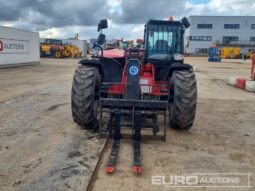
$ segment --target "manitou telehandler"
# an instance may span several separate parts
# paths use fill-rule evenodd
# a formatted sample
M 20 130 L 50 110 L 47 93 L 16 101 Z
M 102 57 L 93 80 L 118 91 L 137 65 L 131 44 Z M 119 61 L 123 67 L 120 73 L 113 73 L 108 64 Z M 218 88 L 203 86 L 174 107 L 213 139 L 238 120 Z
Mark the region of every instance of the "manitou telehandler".
M 140 145 L 141 135 L 141 129 L 151 129 L 153 134 L 156 135 L 162 127 L 158 126 L 158 115 L 168 116 L 169 126 L 174 129 L 181 130 L 187 130 L 191 128 L 195 117 L 197 100 L 197 92 L 196 79 L 191 65 L 184 63 L 184 30 L 190 26 L 188 19 L 184 18 L 180 21 L 166 20 L 150 20 L 146 23 L 144 33 L 144 51 L 140 52 L 140 49 L 136 47 L 128 49 L 125 53 L 122 49 L 103 50 L 102 46 L 105 42 L 105 36 L 101 30 L 107 28 L 107 20 L 101 20 L 98 26 L 99 36 L 97 41 L 94 45 L 94 49 L 98 49 L 97 54 L 90 59 L 84 59 L 80 61 L 73 78 L 72 93 L 72 112 L 73 120 L 85 128 L 97 131 L 103 128 L 102 118 L 108 117 L 105 126 L 109 133 L 109 137 L 113 137 L 113 143 L 108 164 L 106 168 L 106 172 L 110 173 L 114 172 L 121 139 L 121 129 L 128 128 L 132 130 L 132 135 L 134 142 L 134 157 L 133 172 L 138 173 L 142 172 Z

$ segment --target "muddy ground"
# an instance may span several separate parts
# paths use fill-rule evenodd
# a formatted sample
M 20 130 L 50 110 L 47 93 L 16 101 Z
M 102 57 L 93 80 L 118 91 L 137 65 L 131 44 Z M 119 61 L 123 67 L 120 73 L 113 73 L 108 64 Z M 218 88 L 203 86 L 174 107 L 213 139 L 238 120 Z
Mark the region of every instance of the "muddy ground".
M 66 60 L 42 59 L 40 65 L 29 66 L 0 69 L 0 190 L 86 190 L 104 144 L 106 140 L 98 139 L 98 135 L 82 129 L 72 121 L 70 109 L 70 93 L 73 73 L 76 66 L 77 60 Z M 144 171 L 141 176 L 133 175 L 132 170 L 133 149 L 131 141 L 125 140 L 121 145 L 118 162 L 117 171 L 114 175 L 108 175 L 103 172 L 111 149 L 106 149 L 90 188 L 97 191 L 106 190 L 231 190 L 252 190 L 252 188 L 165 188 L 161 186 L 151 185 L 151 177 L 155 175 L 165 176 L 170 175 L 181 175 L 187 173 L 255 173 L 255 94 L 244 91 L 227 85 L 227 79 L 232 76 L 249 76 L 250 65 L 238 62 L 225 61 L 221 63 L 208 63 L 205 58 L 187 58 L 186 62 L 191 64 L 197 68 L 198 92 L 198 106 L 195 124 L 191 130 L 186 132 L 177 132 L 167 128 L 167 141 L 143 141 L 142 146 L 142 159 Z M 254 176 L 251 174 L 251 184 L 254 185 Z

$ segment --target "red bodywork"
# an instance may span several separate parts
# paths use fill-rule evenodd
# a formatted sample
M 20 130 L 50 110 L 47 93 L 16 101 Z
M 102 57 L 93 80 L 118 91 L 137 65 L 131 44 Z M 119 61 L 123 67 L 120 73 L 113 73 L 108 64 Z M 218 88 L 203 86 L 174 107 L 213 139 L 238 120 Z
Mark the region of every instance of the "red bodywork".
M 236 81 L 236 86 L 241 89 L 245 89 L 247 79 L 245 78 L 237 78 Z
M 125 51 L 121 49 L 112 49 L 110 50 L 104 50 L 103 52 L 103 56 L 107 58 L 121 58 L 125 57 Z
M 58 50 L 60 50 L 64 48 L 60 45 L 49 44 L 50 48 Z
M 252 57 L 252 62 L 251 75 L 251 79 L 254 80 L 255 80 L 255 53 Z
M 155 74 L 156 70 L 154 65 L 149 63 L 143 64 L 142 62 L 143 52 L 139 52 L 141 53 L 132 53 L 131 57 L 135 58 L 139 58 L 140 62 L 140 83 L 141 93 L 144 94 L 154 95 L 155 96 L 168 95 L 167 82 L 163 81 L 156 81 L 155 78 Z M 109 89 L 108 93 L 121 95 L 125 94 L 125 89 L 127 82 L 127 73 L 126 66 L 127 65 L 125 64 L 122 75 L 122 79 L 121 83 L 116 85 L 112 85 Z M 118 49 L 111 49 L 113 50 L 108 50 L 104 51 L 104 57 L 113 58 L 121 58 L 125 57 L 126 59 L 126 63 L 127 63 L 127 58 L 130 58 L 130 54 L 126 53 L 122 50 Z
M 62 49 L 62 46 L 60 45 L 48 45 L 52 48 L 57 49 Z

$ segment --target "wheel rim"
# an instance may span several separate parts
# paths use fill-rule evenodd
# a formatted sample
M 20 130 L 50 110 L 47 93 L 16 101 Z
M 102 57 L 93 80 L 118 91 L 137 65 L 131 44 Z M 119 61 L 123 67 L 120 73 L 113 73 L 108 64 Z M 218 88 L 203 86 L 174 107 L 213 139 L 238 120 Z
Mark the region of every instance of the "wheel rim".
M 56 56 L 58 58 L 61 56 L 59 51 L 58 53 L 57 51 Z

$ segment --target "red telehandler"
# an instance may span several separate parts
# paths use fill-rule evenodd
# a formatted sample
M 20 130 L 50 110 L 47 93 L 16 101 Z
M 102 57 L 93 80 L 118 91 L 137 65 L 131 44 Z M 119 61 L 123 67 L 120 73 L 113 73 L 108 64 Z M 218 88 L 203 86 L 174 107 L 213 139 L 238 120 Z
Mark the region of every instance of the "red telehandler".
M 103 128 L 101 121 L 103 116 L 108 116 L 106 128 L 113 139 L 113 143 L 108 164 L 105 171 L 112 174 L 115 170 L 116 162 L 121 140 L 121 130 L 123 127 L 131 129 L 133 133 L 134 147 L 134 157 L 133 172 L 138 173 L 142 173 L 141 154 L 140 148 L 141 138 L 141 128 L 151 129 L 154 136 L 159 132 L 160 128 L 158 124 L 158 115 L 168 116 L 169 126 L 174 129 L 179 130 L 187 130 L 191 128 L 195 118 L 197 99 L 197 88 L 195 75 L 191 65 L 184 63 L 184 30 L 190 26 L 188 19 L 184 18 L 180 21 L 166 20 L 150 20 L 146 23 L 144 33 L 144 51 L 140 52 L 140 49 L 135 47 L 129 49 L 125 52 L 122 50 L 103 50 L 102 46 L 105 42 L 105 36 L 101 30 L 107 28 L 107 20 L 101 20 L 98 26 L 99 36 L 97 41 L 94 45 L 94 49 L 98 49 L 97 54 L 90 59 L 84 59 L 80 61 L 73 78 L 72 93 L 72 115 L 75 122 L 88 129 L 97 131 Z

